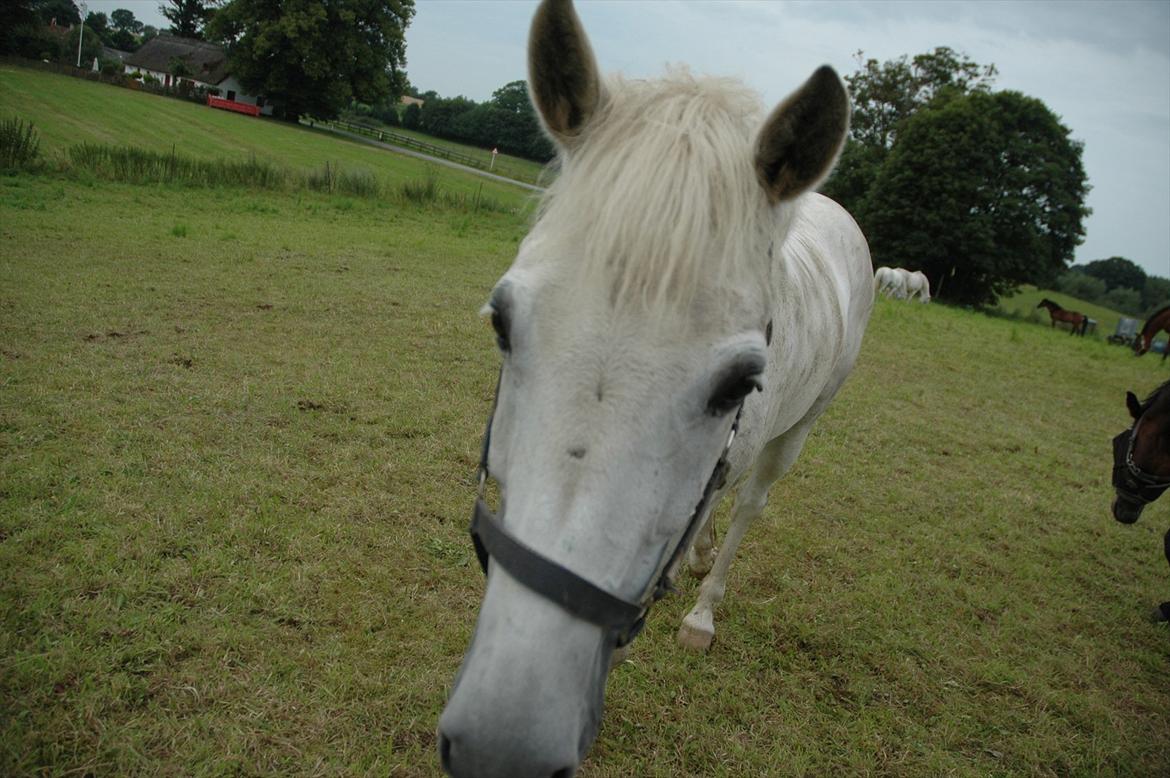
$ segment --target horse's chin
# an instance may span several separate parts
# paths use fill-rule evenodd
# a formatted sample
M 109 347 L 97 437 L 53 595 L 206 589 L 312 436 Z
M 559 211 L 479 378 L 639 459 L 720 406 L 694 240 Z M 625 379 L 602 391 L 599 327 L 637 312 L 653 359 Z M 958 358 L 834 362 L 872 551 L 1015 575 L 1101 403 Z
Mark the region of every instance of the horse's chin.
M 1118 521 L 1125 524 L 1131 524 L 1137 521 L 1141 514 L 1144 506 L 1143 505 L 1125 500 L 1118 496 L 1114 496 L 1111 507 L 1113 517 Z

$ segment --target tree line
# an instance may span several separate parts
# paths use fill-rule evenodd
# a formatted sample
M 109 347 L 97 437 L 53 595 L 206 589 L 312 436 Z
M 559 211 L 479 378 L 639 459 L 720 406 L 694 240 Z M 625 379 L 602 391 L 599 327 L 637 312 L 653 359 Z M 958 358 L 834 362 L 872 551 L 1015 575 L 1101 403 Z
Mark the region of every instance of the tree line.
M 1069 295 L 1088 302 L 1101 305 L 1134 317 L 1143 318 L 1170 302 L 1170 279 L 1148 274 L 1137 264 L 1124 257 L 1112 257 L 1090 262 L 1084 265 L 1074 265 L 1058 277 L 1054 285 L 1056 289 Z
M 433 92 L 420 93 L 414 90 L 414 95 L 423 101 L 422 106 L 408 105 L 401 118 L 404 128 L 419 130 L 435 136 L 484 148 L 497 148 L 501 152 L 542 162 L 551 161 L 556 151 L 543 132 L 529 98 L 526 81 L 518 80 L 509 83 L 496 90 L 489 101 L 478 103 L 465 97 L 444 98 Z
M 72 0 L 5 0 L 0 6 L 0 53 L 14 54 L 28 58 L 76 65 L 80 37 L 82 63 L 87 64 L 100 57 L 102 45 L 131 53 L 160 33 L 159 29 L 138 21 L 132 11 L 119 8 L 110 14 L 91 12 L 86 15 L 83 34 L 80 10 Z
M 962 304 L 989 305 L 1021 284 L 1051 285 L 1073 259 L 1075 247 L 1083 241 L 1088 183 L 1082 160 L 1082 145 L 1041 100 L 1013 91 L 994 91 L 995 66 L 978 64 L 951 49 L 942 46 L 924 54 L 882 62 L 858 55 L 859 70 L 846 77 L 854 100 L 853 125 L 836 172 L 821 189 L 852 212 L 868 238 L 875 263 L 924 271 L 938 297 Z

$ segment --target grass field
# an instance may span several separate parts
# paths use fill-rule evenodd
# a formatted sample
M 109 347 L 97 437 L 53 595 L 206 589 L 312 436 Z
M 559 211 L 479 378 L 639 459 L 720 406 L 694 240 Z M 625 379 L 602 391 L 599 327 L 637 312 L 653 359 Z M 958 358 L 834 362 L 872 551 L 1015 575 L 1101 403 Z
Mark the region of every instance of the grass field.
M 13 114 L 34 123 L 41 139 L 42 151 L 51 158 L 63 154 L 71 146 L 82 142 L 134 146 L 157 152 L 176 152 L 199 158 L 258 159 L 297 170 L 316 169 L 327 163 L 352 170 L 368 170 L 391 187 L 426 176 L 429 163 L 356 142 L 342 140 L 325 131 L 213 109 L 193 103 L 64 76 L 9 66 L 0 66 L 0 117 Z M 465 196 L 478 191 L 494 199 L 520 204 L 528 199 L 529 193 L 509 185 L 443 168 L 440 173 L 445 189 Z
M 0 773 L 381 775 L 436 776 L 433 728 L 472 627 L 482 582 L 464 533 L 482 425 L 490 400 L 497 357 L 476 311 L 524 232 L 522 219 L 331 197 L 77 183 L 53 178 L 0 178 L 0 381 L 0 698 L 3 702 Z M 1108 517 L 1109 438 L 1126 423 L 1123 391 L 1147 391 L 1168 375 L 1158 362 L 1040 327 L 951 309 L 880 301 L 856 372 L 743 547 L 712 653 L 694 657 L 675 648 L 673 633 L 696 591 L 692 581 L 654 613 L 630 660 L 611 677 L 606 720 L 584 776 L 894 773 L 907 775 L 1070 774 L 1155 775 L 1164 767 L 1170 704 L 1167 630 L 1143 619 L 1170 590 L 1160 546 L 1168 506 L 1156 504 L 1139 524 L 1123 528 Z
M 125 185 L 51 173 L 0 178 L 0 775 L 438 775 L 434 727 L 472 629 L 483 583 L 465 533 L 481 436 L 498 364 L 491 333 L 476 313 L 525 232 L 525 215 L 309 193 Z M 1170 503 L 1154 504 L 1136 526 L 1119 526 L 1109 515 L 1110 438 L 1125 425 L 1124 390 L 1145 394 L 1170 375 L 1158 360 L 1030 323 L 949 308 L 878 301 L 857 369 L 740 550 L 712 652 L 698 657 L 676 648 L 673 634 L 697 592 L 690 578 L 654 611 L 629 660 L 611 675 L 602 730 L 583 777 L 777 775 L 1164 775 L 1170 716 L 1170 630 L 1144 620 L 1152 605 L 1170 597 L 1170 576 L 1160 550 Z M 90 141 L 135 142 L 134 125 L 105 114 L 141 110 L 142 135 L 163 146 L 166 121 L 209 158 L 254 144 L 292 167 L 374 152 L 324 136 L 79 81 L 77 85 L 118 94 L 88 105 Z M 0 68 L 0 109 L 28 103 L 53 150 L 74 142 L 57 96 L 11 97 L 27 75 Z M 156 100 L 161 116 L 136 103 L 98 110 L 119 96 Z M 378 175 L 416 177 L 421 169 L 386 164 Z

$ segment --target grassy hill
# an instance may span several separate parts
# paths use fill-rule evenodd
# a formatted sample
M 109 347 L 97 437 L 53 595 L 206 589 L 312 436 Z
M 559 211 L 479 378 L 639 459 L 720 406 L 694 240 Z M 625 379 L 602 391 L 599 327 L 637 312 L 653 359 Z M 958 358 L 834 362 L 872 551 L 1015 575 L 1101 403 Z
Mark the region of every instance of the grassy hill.
M 483 582 L 466 534 L 480 442 L 500 359 L 478 310 L 526 231 L 523 215 L 324 194 L 113 183 L 51 174 L 0 177 L 0 775 L 439 775 L 434 728 L 474 624 Z M 1170 516 L 1169 496 L 1127 528 L 1109 517 L 1110 438 L 1128 424 L 1123 392 L 1147 393 L 1170 375 L 1158 360 L 1033 324 L 941 306 L 878 300 L 856 370 L 739 551 L 711 653 L 699 657 L 677 649 L 673 634 L 698 591 L 690 577 L 653 611 L 630 659 L 611 674 L 605 721 L 581 778 L 645 775 L 1161 775 L 1170 716 L 1166 630 L 1144 617 L 1170 590 L 1160 542 Z M 0 69 L 0 107 L 29 109 L 55 151 L 79 139 L 131 144 L 141 135 L 165 151 L 169 131 L 206 156 L 270 151 L 289 166 L 365 160 L 383 176 L 419 176 L 418 163 L 301 130 L 88 83 Z
M 327 162 L 353 170 L 369 170 L 391 186 L 427 175 L 427 163 L 300 126 L 212 109 L 198 104 L 50 73 L 0 65 L 0 115 L 14 114 L 34 123 L 47 155 L 61 154 L 72 145 L 84 142 L 135 146 L 158 152 L 175 151 L 198 158 L 258 158 L 295 169 L 319 168 Z M 480 190 L 493 198 L 521 203 L 531 195 L 514 187 L 444 168 L 439 173 L 447 190 L 465 194 Z
M 1014 296 L 1002 298 L 997 305 L 997 309 L 1009 315 L 1042 323 L 1050 326 L 1050 318 L 1046 310 L 1037 308 L 1038 303 L 1046 297 L 1064 308 L 1080 312 L 1097 321 L 1097 335 L 1104 338 L 1114 333 L 1121 317 L 1135 318 L 1101 306 L 1086 302 L 1077 298 L 1055 291 L 1040 289 L 1034 286 L 1023 286 Z

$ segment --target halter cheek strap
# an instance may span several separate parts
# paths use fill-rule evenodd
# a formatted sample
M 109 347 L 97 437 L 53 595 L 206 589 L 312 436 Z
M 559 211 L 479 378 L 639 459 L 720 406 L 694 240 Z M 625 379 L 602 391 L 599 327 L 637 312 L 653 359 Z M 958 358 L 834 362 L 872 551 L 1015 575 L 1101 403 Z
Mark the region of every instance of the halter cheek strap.
M 553 602 L 575 616 L 605 629 L 617 648 L 627 645 L 643 628 L 650 605 L 672 590 L 673 575 L 708 510 L 713 495 L 724 486 L 729 469 L 727 455 L 736 436 L 743 409 L 742 400 L 735 416 L 727 442 L 689 519 L 686 529 L 655 582 L 637 603 L 631 602 L 604 590 L 570 570 L 539 553 L 508 533 L 486 504 L 484 497 L 488 468 L 491 428 L 499 397 L 499 380 L 484 439 L 478 474 L 478 491 L 469 530 L 481 569 L 487 574 L 490 561 L 502 566 L 513 578 L 530 590 Z
M 1120 497 L 1132 503 L 1144 506 L 1158 499 L 1170 486 L 1170 477 L 1158 476 L 1142 470 L 1135 462 L 1133 456 L 1136 439 L 1141 420 L 1139 417 L 1130 429 L 1124 431 L 1113 439 L 1114 459 L 1112 482 Z

